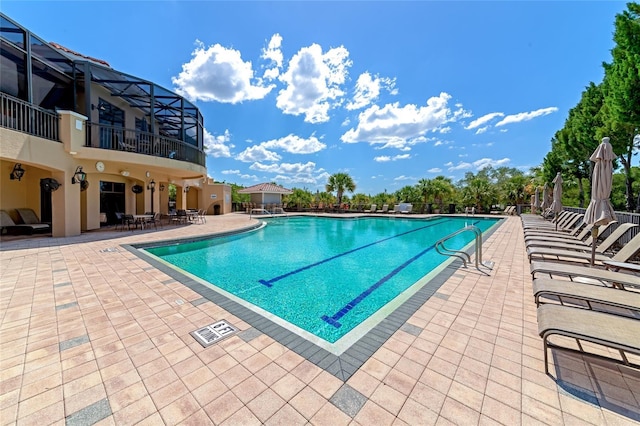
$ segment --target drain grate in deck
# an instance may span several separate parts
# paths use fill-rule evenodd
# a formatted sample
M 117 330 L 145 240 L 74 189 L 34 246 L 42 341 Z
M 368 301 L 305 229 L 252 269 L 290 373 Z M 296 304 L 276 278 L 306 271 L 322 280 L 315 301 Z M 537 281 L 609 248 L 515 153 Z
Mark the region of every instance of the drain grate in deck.
M 238 332 L 238 329 L 232 326 L 223 320 L 221 320 L 213 324 L 204 327 L 190 333 L 203 347 L 207 347 L 224 339 Z
M 109 247 L 111 248 L 106 248 L 99 251 L 105 253 L 117 252 L 119 251 L 118 249 L 114 247 Z

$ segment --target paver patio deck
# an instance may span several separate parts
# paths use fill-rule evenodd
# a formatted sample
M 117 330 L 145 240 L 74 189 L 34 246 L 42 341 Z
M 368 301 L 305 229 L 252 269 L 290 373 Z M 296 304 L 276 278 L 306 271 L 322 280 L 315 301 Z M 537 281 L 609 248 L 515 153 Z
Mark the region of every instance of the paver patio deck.
M 1 241 L 0 248 L 0 424 L 189 424 L 382 425 L 561 424 L 640 425 L 640 371 L 606 362 L 555 352 L 551 358 L 553 378 L 544 374 L 542 339 L 537 334 L 536 310 L 520 218 L 511 216 L 483 243 L 484 258 L 496 262 L 490 276 L 460 267 L 345 383 L 213 303 L 120 246 L 124 245 L 220 232 L 247 226 L 251 219 L 242 213 L 208 217 L 207 223 L 140 231 L 99 231 L 64 239 L 40 237 Z M 205 349 L 188 333 L 222 318 L 236 326 L 242 332 Z

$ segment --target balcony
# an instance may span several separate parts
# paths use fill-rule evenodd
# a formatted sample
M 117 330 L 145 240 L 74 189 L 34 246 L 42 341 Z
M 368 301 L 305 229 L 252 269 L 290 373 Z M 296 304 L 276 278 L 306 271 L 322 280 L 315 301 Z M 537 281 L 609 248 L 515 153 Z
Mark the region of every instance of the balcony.
M 133 129 L 127 129 L 120 127 L 91 123 L 87 123 L 87 139 L 86 146 L 96 148 L 133 153 L 190 162 L 201 166 L 205 166 L 206 157 L 203 151 L 194 146 L 177 139 L 148 132 L 145 132 Z
M 53 141 L 60 142 L 59 135 L 59 115 L 55 112 L 43 109 L 11 96 L 5 93 L 0 93 L 0 126 L 6 128 Z

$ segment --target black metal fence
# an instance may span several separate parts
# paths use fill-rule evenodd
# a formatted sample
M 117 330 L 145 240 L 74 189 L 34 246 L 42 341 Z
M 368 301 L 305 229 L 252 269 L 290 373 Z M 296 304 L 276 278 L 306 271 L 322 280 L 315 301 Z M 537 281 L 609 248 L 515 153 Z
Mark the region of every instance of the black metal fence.
M 196 147 L 180 140 L 151 133 L 132 129 L 127 129 L 116 126 L 104 125 L 93 123 L 87 123 L 87 137 L 86 146 L 97 148 L 136 153 L 185 161 L 197 164 L 203 166 L 205 165 L 206 156 L 204 152 Z
M 629 241 L 636 235 L 640 232 L 640 214 L 636 213 L 620 212 L 615 212 L 617 219 L 618 223 L 632 223 L 639 226 L 634 227 L 628 232 L 620 239 L 618 241 L 619 244 L 625 244 Z M 564 209 L 573 212 L 585 214 L 587 208 L 569 207 L 564 207 Z M 614 229 L 615 231 L 616 226 L 611 226 L 602 234 L 602 238 L 606 238 Z
M 0 93 L 0 126 L 53 141 L 60 142 L 59 135 L 59 115 L 55 112 L 43 109 L 11 96 L 5 93 Z

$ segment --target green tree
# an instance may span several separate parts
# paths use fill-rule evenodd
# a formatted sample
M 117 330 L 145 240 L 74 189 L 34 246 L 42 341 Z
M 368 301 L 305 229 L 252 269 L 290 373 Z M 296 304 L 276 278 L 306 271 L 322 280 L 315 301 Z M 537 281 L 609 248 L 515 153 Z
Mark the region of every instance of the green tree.
M 318 201 L 318 202 L 324 204 L 325 206 L 334 204 L 334 200 L 335 200 L 334 196 L 329 192 L 320 192 L 315 195 Z
M 425 213 L 426 209 L 429 199 L 432 195 L 432 180 L 423 178 L 419 180 L 415 188 L 422 197 L 423 204 L 421 209 L 421 213 Z
M 330 176 L 327 183 L 326 188 L 326 192 L 336 192 L 337 202 L 340 206 L 342 203 L 343 192 L 347 191 L 352 193 L 356 190 L 356 186 L 351 176 L 345 173 L 337 173 Z
M 438 176 L 431 181 L 431 194 L 433 197 L 434 203 L 438 205 L 439 208 L 442 212 L 444 200 L 452 197 L 455 191 L 452 181 L 444 176 Z
M 286 203 L 288 208 L 294 205 L 297 209 L 308 208 L 312 202 L 313 198 L 312 194 L 308 190 L 304 189 L 296 188 L 292 188 L 293 193 L 283 196 L 283 203 Z
M 631 159 L 640 147 L 634 146 L 633 139 L 640 128 L 640 3 L 631 2 L 627 4 L 628 10 L 616 15 L 614 37 L 615 46 L 612 50 L 612 62 L 603 64 L 605 72 L 605 77 L 603 82 L 604 98 L 603 119 L 604 127 L 600 136 L 609 136 L 615 153 L 618 154 L 624 169 L 626 180 L 625 194 L 626 198 L 626 210 L 633 211 L 636 201 L 633 195 L 633 179 L 631 173 Z
M 239 190 L 244 188 L 244 186 L 237 185 L 232 183 L 231 185 L 230 183 L 232 194 L 232 202 L 235 203 L 249 202 L 251 200 L 250 195 L 251 194 L 239 194 L 238 191 Z
M 467 172 L 464 179 L 460 183 L 463 202 L 465 206 L 473 206 L 480 210 L 486 210 L 496 199 L 496 189 L 493 185 L 486 170 L 481 170 L 476 176 L 471 172 Z
M 401 202 L 407 203 L 416 204 L 420 203 L 421 195 L 415 186 L 407 185 L 398 190 L 394 193 L 395 199 L 398 202 L 403 203 Z

